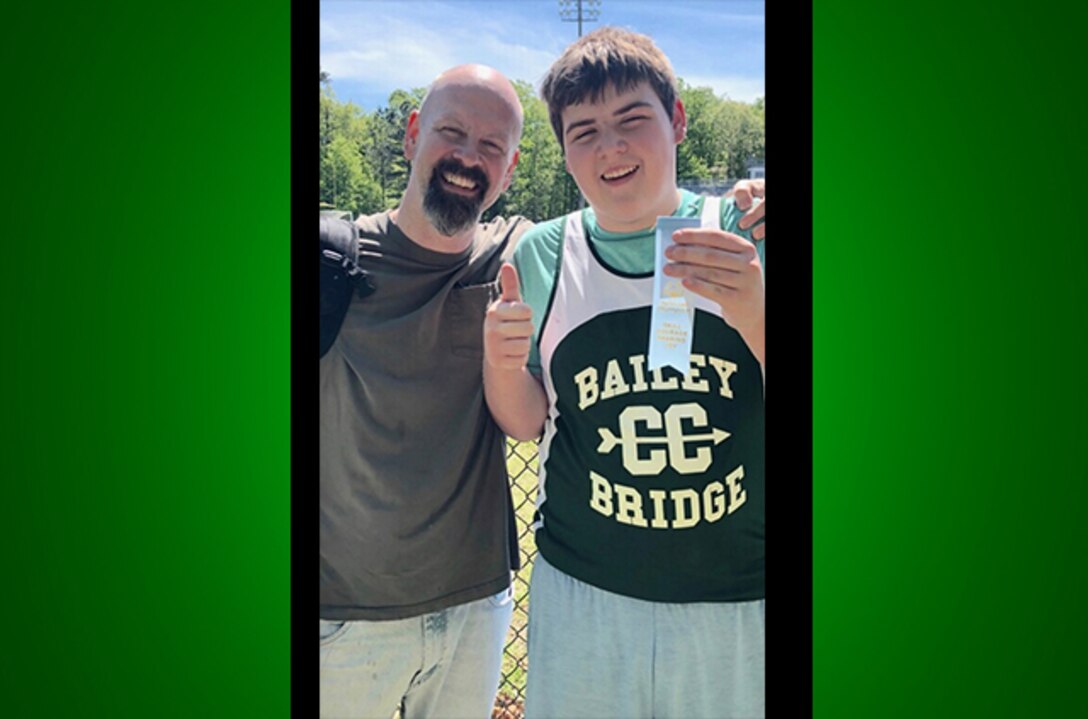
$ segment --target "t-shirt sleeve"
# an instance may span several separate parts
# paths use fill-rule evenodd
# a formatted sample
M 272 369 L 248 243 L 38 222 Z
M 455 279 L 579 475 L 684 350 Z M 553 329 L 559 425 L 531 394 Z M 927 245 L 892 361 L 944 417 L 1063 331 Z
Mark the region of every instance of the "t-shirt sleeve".
M 502 258 L 504 262 L 513 262 L 513 257 L 521 239 L 527 231 L 534 227 L 534 223 L 530 220 L 522 216 L 513 216 L 507 219 L 510 229 L 510 235 L 508 243 L 504 250 Z
M 765 273 L 765 241 L 754 239 L 751 234 L 754 226 L 744 230 L 739 230 L 738 223 L 745 213 L 738 208 L 733 197 L 722 199 L 721 206 L 721 227 L 727 231 L 739 235 L 752 242 L 755 246 Z
M 537 377 L 541 376 L 539 345 L 540 332 L 549 307 L 556 277 L 562 241 L 563 217 L 558 219 L 539 224 L 524 233 L 513 256 L 513 263 L 518 273 L 522 298 L 532 309 L 533 334 L 528 365 L 531 372 Z

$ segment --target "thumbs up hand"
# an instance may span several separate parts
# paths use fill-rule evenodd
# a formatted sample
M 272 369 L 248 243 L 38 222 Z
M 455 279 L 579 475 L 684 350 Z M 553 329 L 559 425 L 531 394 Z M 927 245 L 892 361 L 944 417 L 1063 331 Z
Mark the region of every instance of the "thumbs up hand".
M 516 267 L 505 262 L 500 269 L 501 295 L 487 310 L 484 327 L 484 346 L 485 362 L 493 368 L 501 370 L 519 370 L 525 367 L 528 359 L 533 331 L 531 307 L 521 301 L 519 282 Z

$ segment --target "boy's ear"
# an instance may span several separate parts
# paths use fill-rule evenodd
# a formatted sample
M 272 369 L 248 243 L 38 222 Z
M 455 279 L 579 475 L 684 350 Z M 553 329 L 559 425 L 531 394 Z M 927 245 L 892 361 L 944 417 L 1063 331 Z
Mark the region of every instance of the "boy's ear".
M 678 97 L 676 100 L 673 113 L 672 124 L 674 131 L 674 138 L 676 145 L 684 140 L 686 136 L 686 128 L 687 124 L 686 117 L 686 112 L 682 100 Z
M 404 139 L 404 155 L 407 160 L 412 161 L 418 140 L 419 129 L 419 110 L 415 109 L 410 112 L 407 123 Z

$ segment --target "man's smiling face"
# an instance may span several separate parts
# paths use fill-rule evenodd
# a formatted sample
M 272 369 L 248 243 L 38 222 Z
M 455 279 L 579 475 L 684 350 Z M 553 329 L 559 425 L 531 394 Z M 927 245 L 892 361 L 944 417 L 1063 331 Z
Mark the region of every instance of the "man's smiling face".
M 468 83 L 450 83 L 436 90 L 427 98 L 422 109 L 410 116 L 406 133 L 406 155 L 413 164 L 413 181 L 420 183 L 424 209 L 430 221 L 442 235 L 452 236 L 473 227 L 483 211 L 492 205 L 509 185 L 517 158 L 517 145 L 520 133 L 520 116 L 509 100 L 485 85 Z

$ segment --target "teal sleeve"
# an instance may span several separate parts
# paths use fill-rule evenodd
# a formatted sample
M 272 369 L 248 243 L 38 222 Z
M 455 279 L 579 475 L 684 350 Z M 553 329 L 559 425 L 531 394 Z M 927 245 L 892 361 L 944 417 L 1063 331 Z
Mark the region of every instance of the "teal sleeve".
M 529 370 L 537 377 L 541 376 L 539 348 L 539 336 L 554 288 L 563 236 L 564 217 L 536 225 L 526 232 L 520 240 L 513 256 L 513 263 L 518 273 L 522 299 L 532 310 L 532 319 L 534 330 L 528 363 Z
M 737 225 L 744 213 L 735 204 L 734 198 L 730 197 L 722 200 L 721 205 L 721 227 L 727 231 L 742 236 L 754 244 L 764 270 L 764 280 L 766 275 L 765 254 L 765 242 L 761 240 L 755 240 L 751 234 L 754 227 L 747 230 L 740 230 Z

